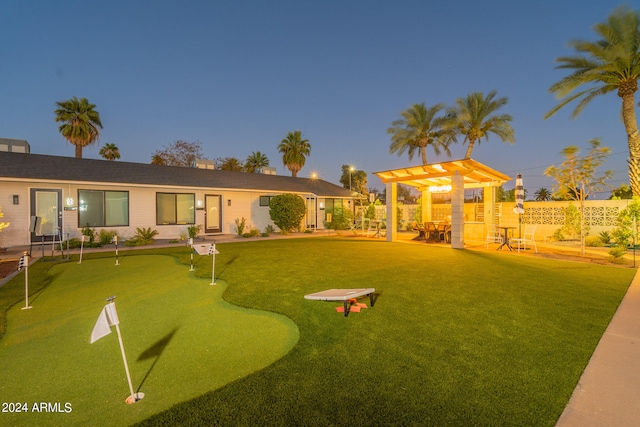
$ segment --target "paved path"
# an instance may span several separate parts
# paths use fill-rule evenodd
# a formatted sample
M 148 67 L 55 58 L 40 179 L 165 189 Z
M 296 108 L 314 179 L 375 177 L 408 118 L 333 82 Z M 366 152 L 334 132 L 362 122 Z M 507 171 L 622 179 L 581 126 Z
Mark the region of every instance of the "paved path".
M 640 273 L 637 273 L 612 320 L 606 330 L 579 381 L 568 404 L 555 427 L 613 427 L 640 426 Z

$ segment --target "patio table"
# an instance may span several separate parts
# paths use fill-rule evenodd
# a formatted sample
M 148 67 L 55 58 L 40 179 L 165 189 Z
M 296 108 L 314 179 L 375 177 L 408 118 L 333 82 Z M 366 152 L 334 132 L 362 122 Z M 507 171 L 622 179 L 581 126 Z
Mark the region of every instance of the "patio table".
M 348 316 L 349 310 L 349 300 L 362 296 L 368 295 L 370 299 L 370 304 L 372 308 L 374 304 L 374 299 L 373 295 L 376 289 L 372 288 L 358 288 L 356 289 L 330 289 L 310 294 L 304 296 L 304 299 L 326 301 L 343 301 L 344 307 L 344 313 L 345 317 Z
M 499 229 L 500 227 L 503 231 L 503 242 L 496 250 L 502 249 L 505 245 L 511 252 L 513 249 L 510 244 L 509 240 L 508 231 L 511 230 L 515 229 L 518 227 L 510 226 L 498 226 Z

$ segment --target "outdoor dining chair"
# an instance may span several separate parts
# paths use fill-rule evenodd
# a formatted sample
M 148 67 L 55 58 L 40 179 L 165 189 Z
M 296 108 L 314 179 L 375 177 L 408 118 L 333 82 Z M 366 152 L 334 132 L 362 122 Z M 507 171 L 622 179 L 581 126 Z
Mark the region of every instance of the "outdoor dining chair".
M 489 243 L 496 243 L 500 244 L 504 243 L 504 241 L 502 235 L 501 235 L 499 230 L 494 226 L 496 225 L 491 224 L 490 226 L 489 224 L 485 243 L 485 248 L 488 248 Z
M 425 238 L 427 242 L 439 242 L 440 240 L 440 235 L 437 227 L 434 222 L 425 222 Z
M 511 238 L 509 242 L 513 245 L 517 245 L 518 252 L 520 252 L 521 247 L 526 250 L 527 244 L 532 245 L 537 254 L 537 248 L 534 237 L 536 226 L 534 225 L 526 225 L 522 238 Z
M 425 235 L 426 231 L 424 227 L 425 226 L 420 225 L 417 221 L 413 221 L 412 224 L 412 231 L 416 231 L 420 234 L 411 240 L 425 240 Z

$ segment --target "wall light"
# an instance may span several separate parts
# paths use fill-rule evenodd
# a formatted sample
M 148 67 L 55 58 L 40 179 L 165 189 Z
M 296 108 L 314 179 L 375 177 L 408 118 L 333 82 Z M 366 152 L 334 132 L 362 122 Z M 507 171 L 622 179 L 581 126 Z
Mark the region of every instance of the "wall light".
M 19 203 L 19 195 L 13 195 L 13 203 L 14 205 L 18 205 Z
M 228 206 L 231 206 L 231 199 L 229 199 L 227 200 Z
M 202 208 L 203 206 L 203 201 L 201 200 L 197 200 L 197 208 Z

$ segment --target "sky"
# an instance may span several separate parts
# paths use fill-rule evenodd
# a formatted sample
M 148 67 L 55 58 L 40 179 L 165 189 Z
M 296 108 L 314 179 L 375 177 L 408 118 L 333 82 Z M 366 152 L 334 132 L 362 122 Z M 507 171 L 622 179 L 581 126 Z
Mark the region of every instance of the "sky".
M 493 135 L 476 145 L 471 158 L 515 178 L 503 187 L 514 188 L 516 173 L 521 173 L 529 196 L 542 187 L 552 190 L 554 182 L 542 171 L 563 161 L 562 148 L 578 144 L 586 154 L 589 140 L 598 138 L 613 151 L 601 170 L 614 170 L 613 187 L 627 182 L 627 140 L 621 117 L 621 100 L 613 93 L 594 99 L 577 119 L 571 119 L 571 105 L 545 121 L 543 116 L 558 102 L 547 89 L 568 73 L 556 68 L 555 58 L 575 53 L 566 44 L 573 39 L 596 40 L 593 25 L 604 20 L 621 3 L 599 0 L 447 0 L 369 0 L 270 0 L 180 0 L 90 1 L 0 0 L 0 138 L 26 139 L 33 153 L 73 157 L 75 148 L 63 139 L 54 120 L 55 103 L 77 96 L 95 104 L 103 126 L 98 144 L 84 149 L 84 158 L 99 158 L 99 148 L 107 142 L 118 145 L 122 161 L 149 163 L 153 153 L 179 140 L 201 143 L 206 158 L 233 157 L 243 160 L 254 151 L 265 153 L 280 175 L 289 175 L 276 148 L 289 131 L 300 130 L 313 148 L 298 176 L 309 177 L 313 171 L 328 182 L 339 183 L 343 163 L 367 172 L 370 187 L 384 189 L 374 172 L 419 165 L 421 157 L 389 154 L 390 136 L 386 131 L 405 109 L 416 103 L 453 105 L 456 99 L 477 91 L 507 97 L 509 102 L 498 112 L 512 115 L 516 141 L 512 146 Z M 461 140 L 451 147 L 451 158 L 428 151 L 428 162 L 462 159 L 466 149 Z M 608 191 L 594 197 L 609 198 Z M 639 3 L 626 3 L 637 10 Z

